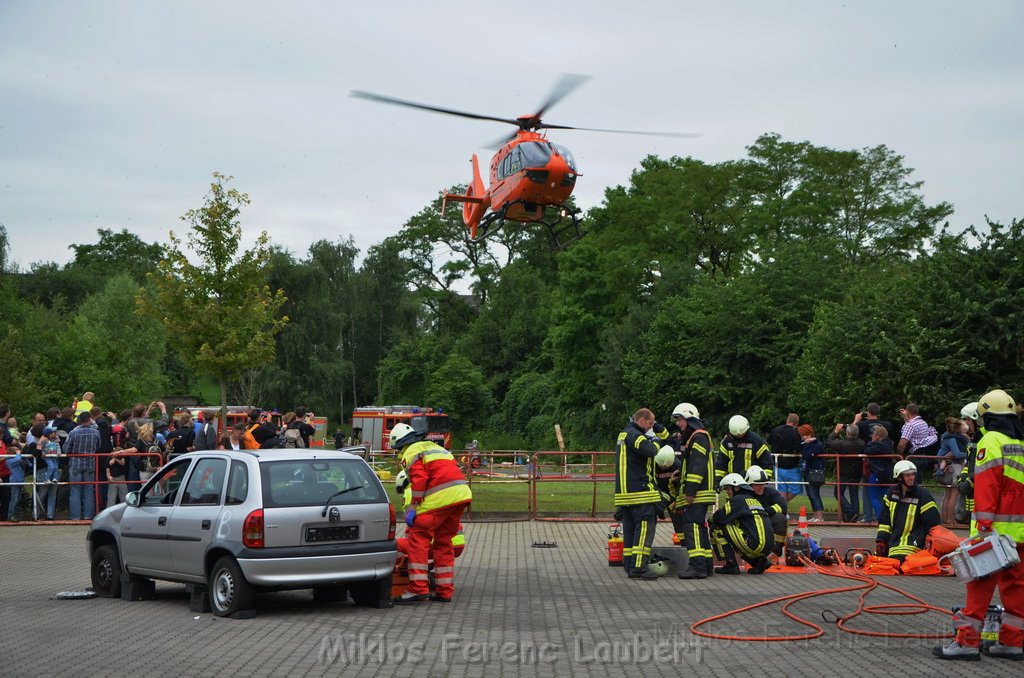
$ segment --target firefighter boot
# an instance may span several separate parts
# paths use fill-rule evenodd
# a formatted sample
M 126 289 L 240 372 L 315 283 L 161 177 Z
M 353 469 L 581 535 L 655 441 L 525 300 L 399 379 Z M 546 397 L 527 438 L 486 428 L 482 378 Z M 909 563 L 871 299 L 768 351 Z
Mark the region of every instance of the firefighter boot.
M 628 575 L 628 579 L 652 580 L 657 579 L 658 575 L 645 567 L 646 568 L 635 568 L 630 571 Z
M 763 556 L 751 562 L 751 567 L 748 571 L 748 574 L 758 575 L 764 573 L 771 565 L 767 557 Z
M 714 570 L 715 574 L 724 575 L 737 575 L 741 573 L 741 570 L 736 562 L 726 562 L 723 566 L 717 567 Z
M 961 660 L 976 661 L 980 660 L 980 651 L 978 647 L 962 645 L 956 640 L 952 640 L 946 644 L 933 647 L 932 654 L 942 659 Z
M 981 651 L 989 657 L 994 657 L 1008 659 L 1017 661 L 1024 660 L 1024 648 L 1020 647 L 1007 646 L 997 642 Z
M 679 579 L 703 579 L 707 577 L 706 567 L 704 563 L 707 559 L 694 559 L 689 565 L 687 569 L 677 574 Z

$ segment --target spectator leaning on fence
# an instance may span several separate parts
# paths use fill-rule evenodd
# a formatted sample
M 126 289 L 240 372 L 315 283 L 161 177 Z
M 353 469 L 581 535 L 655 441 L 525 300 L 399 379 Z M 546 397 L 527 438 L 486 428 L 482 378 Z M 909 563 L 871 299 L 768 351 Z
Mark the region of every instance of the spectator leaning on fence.
M 64 453 L 69 456 L 69 479 L 72 484 L 70 490 L 69 519 L 74 520 L 91 520 L 95 512 L 96 459 L 93 455 L 97 452 L 100 444 L 100 436 L 98 428 L 93 424 L 90 412 L 83 412 L 78 417 L 78 426 L 69 433 L 64 446 Z

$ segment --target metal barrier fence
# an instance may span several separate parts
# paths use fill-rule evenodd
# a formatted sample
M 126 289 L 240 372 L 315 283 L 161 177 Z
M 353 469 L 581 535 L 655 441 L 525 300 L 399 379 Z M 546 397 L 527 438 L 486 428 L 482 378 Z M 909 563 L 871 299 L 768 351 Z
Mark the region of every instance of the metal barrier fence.
M 127 484 L 129 490 L 136 489 L 163 463 L 163 455 L 155 452 L 136 453 L 120 452 L 116 455 L 111 453 L 84 455 L 50 455 L 14 454 L 0 455 L 0 463 L 6 464 L 9 459 L 15 459 L 20 455 L 23 464 L 31 460 L 31 469 L 23 472 L 25 480 L 13 483 L 8 476 L 1 485 L 11 492 L 17 487 L 17 499 L 10 495 L 0 508 L 0 520 L 6 521 L 9 515 L 11 501 L 20 502 L 21 496 L 27 487 L 31 488 L 30 492 L 33 520 L 39 520 L 41 510 L 45 512 L 47 507 L 41 503 L 48 501 L 51 492 L 59 492 L 61 488 L 69 488 L 73 486 L 92 486 L 94 505 L 97 513 L 106 500 L 106 487 L 115 484 Z M 40 474 L 47 472 L 47 465 L 40 465 L 41 460 L 51 459 L 63 464 L 72 458 L 92 457 L 94 467 L 94 480 L 74 482 L 63 478 L 71 476 L 67 470 L 58 465 L 59 479 L 54 482 L 44 480 L 40 482 Z M 106 461 L 115 456 L 126 459 L 141 458 L 152 460 L 147 466 L 152 469 L 145 478 L 127 479 L 127 461 L 125 479 L 111 482 L 104 477 L 100 478 L 101 471 L 106 469 Z
M 474 491 L 474 501 L 467 513 L 467 517 L 499 517 L 504 520 L 597 519 L 606 520 L 615 510 L 612 500 L 615 472 L 614 463 L 615 453 L 611 451 L 550 451 L 500 450 L 490 451 L 471 449 L 453 451 Z M 886 488 L 895 483 L 890 474 L 876 483 L 866 481 L 863 464 L 869 459 L 887 458 L 890 466 L 903 458 L 899 455 L 851 455 L 828 453 L 817 457 L 834 466 L 834 480 L 830 474 L 819 488 L 830 488 L 830 495 L 837 497 L 837 519 L 829 523 L 844 524 L 839 494 L 846 488 Z M 53 488 L 92 484 L 97 512 L 106 494 L 105 487 L 115 483 L 124 483 L 136 490 L 148 477 L 109 481 L 101 473 L 112 454 L 94 454 L 96 473 L 95 481 L 72 482 L 63 479 L 56 483 L 39 482 L 38 458 L 22 454 L 23 461 L 32 459 L 32 470 L 25 472 L 25 481 L 2 483 L 7 487 L 31 487 L 33 519 L 38 519 L 40 511 L 39 487 L 47 487 L 46 497 Z M 386 481 L 400 468 L 395 453 L 375 453 L 367 448 L 364 457 Z M 933 455 L 907 455 L 919 468 L 918 483 L 931 490 L 951 491 L 956 489 L 935 483 L 926 472 L 930 464 L 944 458 Z M 849 479 L 843 478 L 841 461 L 851 461 L 855 458 L 862 462 L 861 474 Z M 153 459 L 157 467 L 163 460 L 159 453 L 120 453 L 121 458 L 144 457 Z M 799 455 L 773 455 L 774 485 L 780 484 L 778 458 Z M 805 493 L 809 484 L 802 474 L 800 480 L 780 483 L 801 485 Z M 6 520 L 8 505 L 0 506 L 0 520 Z M 17 455 L 0 455 L 1 464 Z M 49 456 L 61 460 L 69 459 L 69 455 Z

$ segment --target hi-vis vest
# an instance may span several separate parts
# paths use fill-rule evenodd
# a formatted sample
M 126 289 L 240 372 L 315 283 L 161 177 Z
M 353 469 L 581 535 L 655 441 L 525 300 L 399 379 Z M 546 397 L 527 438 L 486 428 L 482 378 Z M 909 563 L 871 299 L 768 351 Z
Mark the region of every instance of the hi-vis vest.
M 974 477 L 974 497 L 975 501 L 974 520 L 991 520 L 994 531 L 1010 536 L 1018 543 L 1024 542 L 1024 443 L 997 431 L 987 431 L 978 444 Z
M 472 494 L 467 482 L 452 454 L 445 449 L 430 441 L 419 441 L 406 447 L 402 453 L 402 463 L 406 470 L 410 479 L 411 497 L 418 514 L 459 504 L 468 503 L 472 500 Z

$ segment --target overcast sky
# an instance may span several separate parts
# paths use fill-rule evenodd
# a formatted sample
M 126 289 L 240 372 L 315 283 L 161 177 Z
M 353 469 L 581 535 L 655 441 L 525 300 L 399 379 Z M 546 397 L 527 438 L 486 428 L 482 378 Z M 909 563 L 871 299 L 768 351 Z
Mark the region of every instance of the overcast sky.
M 644 155 L 691 155 L 708 163 L 739 158 L 762 132 L 846 150 L 884 144 L 905 157 L 929 202 L 951 201 L 954 226 L 1023 217 L 1020 201 L 1024 152 L 1024 4 L 1010 0 L 980 3 L 956 1 L 653 2 L 567 1 L 528 4 L 487 1 L 185 2 L 0 0 L 0 221 L 9 233 L 12 260 L 24 268 L 36 261 L 69 261 L 69 244 L 95 242 L 97 228 L 128 229 L 151 243 L 186 230 L 179 216 L 201 204 L 215 170 L 235 177 L 233 185 L 253 200 L 241 217 L 249 242 L 260 229 L 301 257 L 314 240 L 352 236 L 362 252 L 395 232 L 447 186 L 469 180 L 472 152 L 488 165 L 487 143 L 512 130 L 506 126 L 381 105 L 347 96 L 353 88 L 503 118 L 533 113 L 563 72 L 587 74 L 592 78 L 544 116 L 550 124 L 701 132 L 700 139 L 661 139 L 554 130 L 549 137 L 573 150 L 582 173 L 575 195 L 584 209 L 599 204 L 607 187 L 625 183 Z

